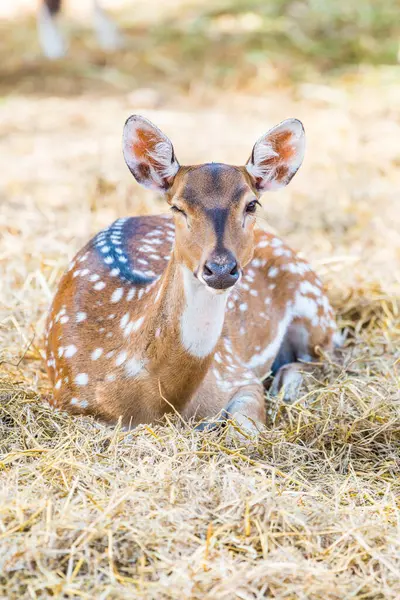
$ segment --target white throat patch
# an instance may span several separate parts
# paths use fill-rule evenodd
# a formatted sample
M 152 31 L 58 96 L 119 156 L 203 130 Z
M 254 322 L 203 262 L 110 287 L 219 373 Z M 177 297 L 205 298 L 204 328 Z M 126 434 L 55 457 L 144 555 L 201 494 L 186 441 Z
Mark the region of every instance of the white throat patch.
M 183 284 L 185 297 L 185 306 L 180 320 L 181 328 L 181 340 L 184 347 L 191 355 L 200 358 L 204 358 L 212 352 L 216 345 L 220 337 L 223 326 L 227 299 L 229 294 L 229 290 L 220 294 L 214 294 L 209 290 L 199 281 L 195 277 L 190 270 L 183 266 L 182 271 Z

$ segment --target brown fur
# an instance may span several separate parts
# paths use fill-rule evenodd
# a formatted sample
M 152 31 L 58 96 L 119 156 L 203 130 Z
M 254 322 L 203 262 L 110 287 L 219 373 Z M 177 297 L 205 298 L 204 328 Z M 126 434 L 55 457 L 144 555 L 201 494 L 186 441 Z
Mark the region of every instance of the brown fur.
M 106 269 L 93 254 L 93 246 L 91 242 L 76 256 L 75 262 L 87 254 L 88 258 L 81 264 L 108 282 L 104 290 L 93 293 L 93 284 L 87 286 L 87 277 L 74 276 L 80 263 L 65 275 L 61 281 L 50 315 L 47 352 L 49 361 L 54 355 L 57 365 L 48 369 L 53 386 L 61 376 L 64 384 L 54 394 L 54 405 L 76 412 L 92 414 L 112 422 L 122 415 L 125 425 L 152 421 L 170 410 L 162 396 L 186 416 L 211 417 L 227 406 L 232 394 L 219 391 L 211 366 L 219 368 L 212 353 L 205 359 L 196 359 L 184 350 L 179 342 L 178 320 L 182 311 L 183 293 L 175 258 L 168 266 L 161 281 L 166 290 L 156 303 L 158 284 L 138 301 L 127 301 L 130 285 L 109 279 Z M 301 281 L 308 281 L 321 289 L 321 283 L 311 270 L 302 278 L 283 271 L 279 278 L 270 279 L 267 272 L 272 268 L 281 267 L 288 263 L 306 264 L 293 253 L 289 258 L 275 258 L 270 246 L 259 248 L 260 242 L 271 242 L 275 237 L 256 229 L 255 259 L 267 261 L 264 267 L 251 268 L 256 273 L 251 289 L 258 290 L 257 298 L 244 289 L 246 268 L 232 309 L 228 309 L 222 336 L 232 341 L 234 372 L 223 372 L 223 380 L 232 382 L 232 392 L 238 391 L 234 384 L 244 369 L 241 363 L 250 360 L 257 346 L 266 347 L 274 338 L 287 301 L 293 296 Z M 123 367 L 115 367 L 115 356 L 126 347 L 132 347 L 136 352 L 145 351 L 151 362 L 146 378 L 128 379 L 124 374 Z M 319 346 L 325 348 L 330 346 L 333 332 L 332 312 L 319 305 L 318 318 L 328 317 L 330 325 L 323 328 L 313 326 L 304 319 L 304 324 L 310 334 L 310 353 L 315 356 L 314 347 Z M 133 321 L 144 314 L 148 320 L 132 339 L 121 338 L 120 320 L 128 310 Z M 165 226 L 165 218 L 143 217 L 142 233 L 153 230 L 156 225 Z M 58 348 L 72 343 L 79 349 L 72 359 L 58 358 Z M 73 377 L 82 372 L 90 374 L 90 383 L 82 389 L 73 384 Z M 115 306 L 108 301 L 114 290 L 123 286 L 124 298 Z M 272 363 L 273 357 L 254 370 L 255 378 L 265 376 Z M 53 322 L 64 304 L 70 317 L 68 323 Z M 74 396 L 89 401 L 86 409 L 69 404 Z M 102 356 L 96 361 L 90 360 L 91 353 L 98 347 L 103 348 Z M 77 309 L 88 314 L 84 322 L 76 324 Z M 164 240 L 160 250 L 160 255 L 170 250 L 170 244 Z M 115 382 L 107 382 L 104 377 L 111 372 L 116 374 Z M 226 353 L 222 341 L 215 350 L 224 357 Z M 163 269 L 162 261 L 155 261 L 154 270 Z M 239 307 L 248 303 L 248 310 L 244 313 Z M 271 304 L 265 308 L 266 297 L 271 297 Z M 117 312 L 116 317 L 107 323 L 108 317 Z M 163 334 L 155 338 L 158 329 L 162 329 Z M 273 280 L 276 287 L 272 290 L 268 289 Z M 111 358 L 105 358 L 109 352 L 115 352 Z M 108 332 L 113 332 L 113 337 L 106 338 Z M 132 248 L 137 243 L 136 239 L 131 241 Z M 136 258 L 142 255 L 136 250 Z M 100 330 L 105 324 L 105 332 Z
M 193 167 L 180 167 L 167 192 L 167 203 L 185 212 L 175 212 L 174 217 L 140 217 L 118 222 L 92 240 L 77 255 L 61 281 L 50 312 L 47 329 L 47 361 L 49 376 L 54 386 L 53 405 L 75 413 L 92 414 L 112 423 L 120 418 L 127 427 L 161 418 L 167 411 L 176 410 L 188 418 L 209 419 L 225 408 L 245 427 L 265 421 L 262 381 L 278 355 L 283 355 L 278 387 L 292 384 L 290 361 L 282 353 L 286 345 L 294 361 L 293 372 L 299 371 L 299 359 L 310 360 L 316 357 L 316 348 L 331 349 L 335 327 L 332 311 L 318 278 L 305 261 L 274 236 L 255 228 L 255 215 L 247 213 L 247 205 L 256 198 L 255 183 L 245 168 L 212 164 Z M 228 251 L 235 257 L 242 278 L 230 291 L 210 289 L 202 282 L 202 271 L 205 260 Z M 153 168 L 157 160 L 148 165 L 148 151 L 153 152 L 158 135 L 157 131 L 150 133 L 139 131 L 139 142 L 131 144 L 138 162 Z M 279 140 L 285 154 L 289 138 L 280 134 Z

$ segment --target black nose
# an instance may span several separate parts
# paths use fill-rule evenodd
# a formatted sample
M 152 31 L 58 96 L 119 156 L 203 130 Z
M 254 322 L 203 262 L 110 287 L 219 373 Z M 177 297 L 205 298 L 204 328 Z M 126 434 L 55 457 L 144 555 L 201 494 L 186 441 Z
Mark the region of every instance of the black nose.
M 235 284 L 239 277 L 239 272 L 237 263 L 235 259 L 225 258 L 219 259 L 213 259 L 206 262 L 203 269 L 203 278 L 207 285 L 215 289 L 227 289 Z

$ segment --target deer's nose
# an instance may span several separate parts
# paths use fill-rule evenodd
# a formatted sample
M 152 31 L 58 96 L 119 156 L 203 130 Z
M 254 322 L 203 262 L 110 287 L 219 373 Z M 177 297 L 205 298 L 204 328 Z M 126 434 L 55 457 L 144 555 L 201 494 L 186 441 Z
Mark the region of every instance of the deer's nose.
M 237 261 L 233 257 L 223 256 L 225 257 L 220 257 L 209 260 L 204 264 L 202 276 L 207 285 L 215 289 L 226 289 L 234 285 L 237 281 L 239 277 L 239 271 Z

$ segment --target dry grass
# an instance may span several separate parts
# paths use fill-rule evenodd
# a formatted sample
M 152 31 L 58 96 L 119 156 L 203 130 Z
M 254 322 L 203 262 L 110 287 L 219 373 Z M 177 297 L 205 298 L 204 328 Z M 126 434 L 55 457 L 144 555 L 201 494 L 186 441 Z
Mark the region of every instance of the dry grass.
M 2 58 L 6 69 L 0 119 L 0 314 L 0 598 L 125 598 L 245 600 L 267 597 L 282 599 L 398 599 L 400 595 L 400 287 L 399 135 L 400 131 L 400 87 L 395 70 L 369 69 L 316 84 L 267 84 L 259 73 L 233 94 L 200 84 L 188 86 L 177 79 L 158 80 L 151 88 L 137 90 L 138 73 L 130 80 L 124 70 L 130 59 L 126 52 L 121 73 L 107 56 L 108 69 L 92 68 L 99 55 L 85 36 L 72 51 L 71 60 L 49 66 L 36 55 L 27 75 L 26 39 L 34 39 L 32 28 L 25 39 L 20 32 L 9 32 Z M 260 224 L 271 226 L 312 260 L 327 284 L 341 325 L 349 332 L 345 348 L 309 380 L 306 398 L 292 407 L 272 406 L 275 416 L 257 445 L 244 448 L 227 441 L 226 432 L 199 434 L 176 419 L 129 433 L 51 411 L 42 399 L 49 391 L 40 356 L 44 315 L 59 276 L 72 255 L 90 235 L 120 215 L 162 211 L 162 202 L 135 186 L 122 162 L 120 143 L 122 123 L 133 110 L 148 115 L 171 136 L 182 163 L 216 159 L 243 163 L 257 135 L 284 117 L 297 116 L 305 122 L 309 148 L 304 167 L 286 191 L 265 198 Z M 84 74 L 81 49 L 93 62 Z M 9 52 L 16 35 L 19 52 Z

